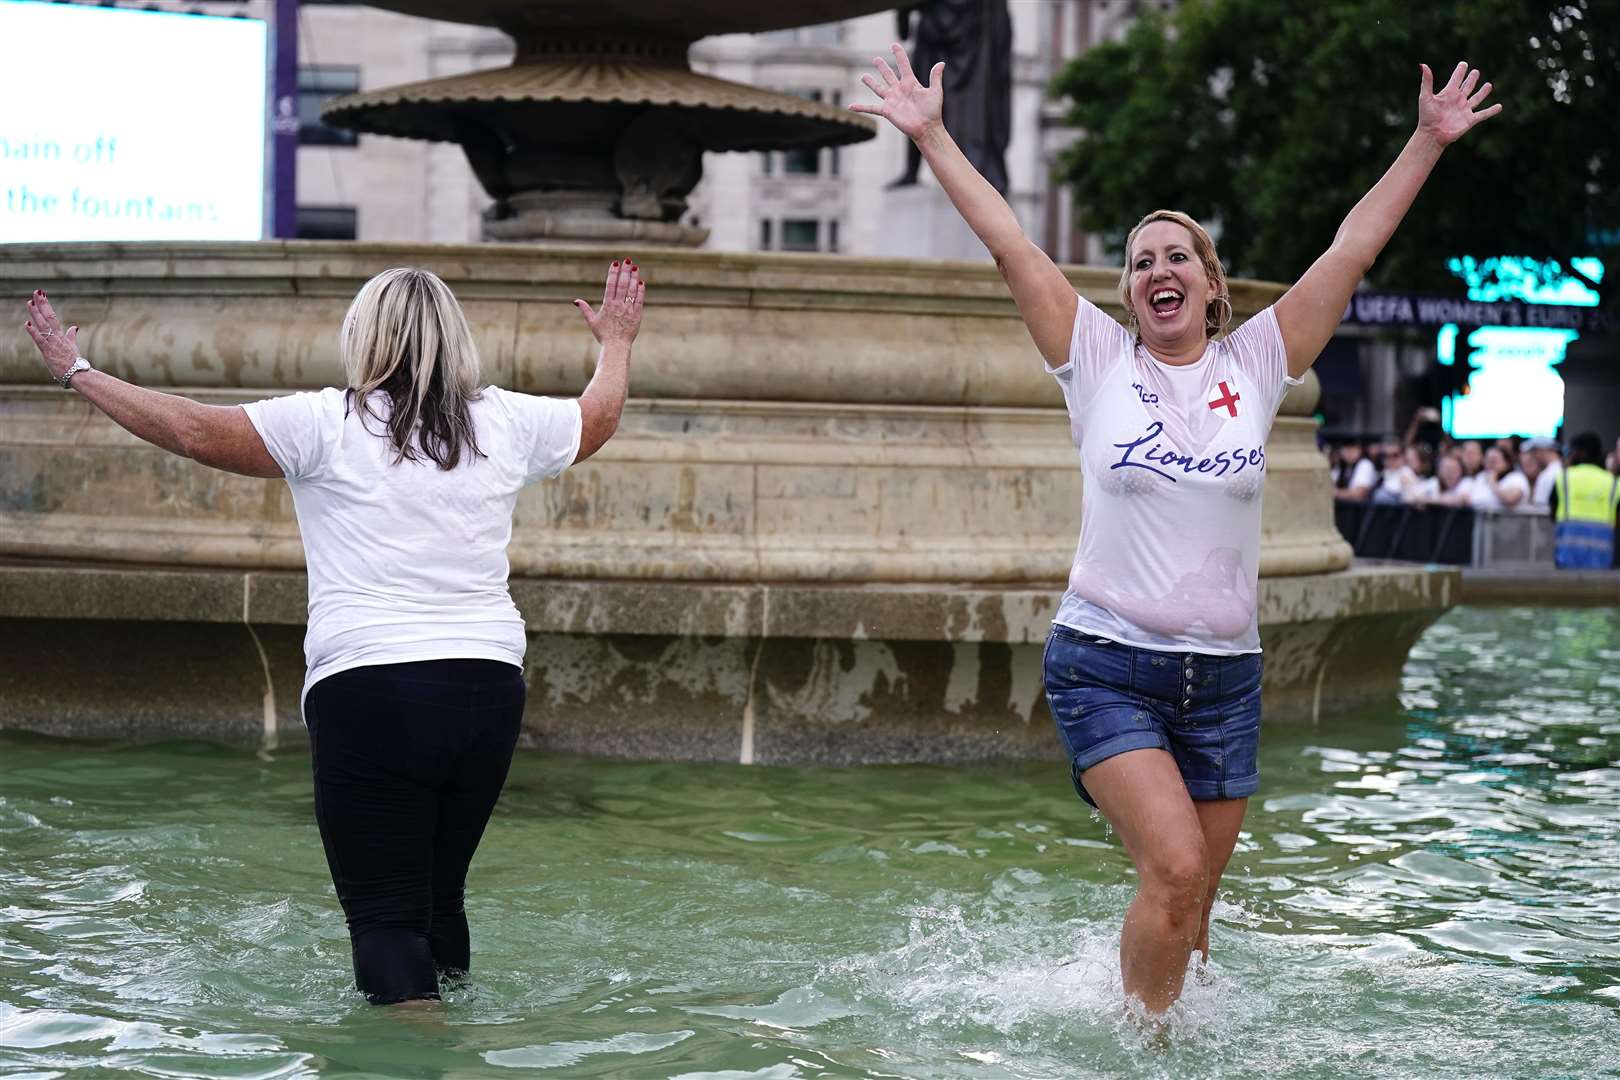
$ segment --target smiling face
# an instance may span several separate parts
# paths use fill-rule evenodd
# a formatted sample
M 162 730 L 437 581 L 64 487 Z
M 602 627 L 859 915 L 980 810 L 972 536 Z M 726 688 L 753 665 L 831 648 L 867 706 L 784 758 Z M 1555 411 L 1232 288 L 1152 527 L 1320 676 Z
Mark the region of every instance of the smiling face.
M 1181 339 L 1193 331 L 1202 336 L 1204 328 L 1204 311 L 1212 286 L 1197 256 L 1193 237 L 1185 227 L 1170 221 L 1154 221 L 1144 228 L 1137 238 L 1131 253 L 1131 305 L 1145 338 Z
M 1151 219 L 1136 229 L 1130 241 L 1125 284 L 1125 299 L 1136 320 L 1142 342 L 1157 354 L 1192 353 L 1195 359 L 1211 334 L 1207 319 L 1211 299 L 1224 293 L 1223 284 L 1214 280 L 1199 250 L 1201 240 L 1186 225 L 1174 220 Z M 1208 258 L 1213 261 L 1213 247 L 1209 244 Z

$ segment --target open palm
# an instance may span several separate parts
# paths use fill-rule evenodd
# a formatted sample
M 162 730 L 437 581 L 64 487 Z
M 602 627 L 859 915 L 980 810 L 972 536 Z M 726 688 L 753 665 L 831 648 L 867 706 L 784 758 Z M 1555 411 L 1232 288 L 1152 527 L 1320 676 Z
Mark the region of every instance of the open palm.
M 868 74 L 862 76 L 862 82 L 879 97 L 879 103 L 859 102 L 849 105 L 852 111 L 880 116 L 886 119 L 904 134 L 915 140 L 930 128 L 939 124 L 942 116 L 943 96 L 942 82 L 943 62 L 935 64 L 931 71 L 928 85 L 923 85 L 916 77 L 904 48 L 898 43 L 891 46 L 895 61 L 895 68 L 880 57 L 873 60 L 881 78 Z
M 1480 72 L 1469 67 L 1466 62 L 1459 62 L 1446 85 L 1437 94 L 1433 90 L 1433 76 L 1427 65 L 1420 65 L 1421 85 L 1419 100 L 1419 129 L 1431 135 L 1440 145 L 1445 146 L 1455 141 L 1477 124 L 1501 112 L 1502 104 L 1496 104 L 1484 109 L 1479 108 L 1491 92 L 1493 84 L 1486 82 L 1479 86 Z

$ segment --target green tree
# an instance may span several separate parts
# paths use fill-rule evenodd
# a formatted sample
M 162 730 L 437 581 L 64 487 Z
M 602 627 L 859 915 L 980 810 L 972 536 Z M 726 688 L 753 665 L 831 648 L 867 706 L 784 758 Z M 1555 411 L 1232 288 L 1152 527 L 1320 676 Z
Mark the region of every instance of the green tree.
M 1441 83 L 1460 59 L 1481 69 L 1505 109 L 1448 150 L 1372 273 L 1374 283 L 1391 288 L 1456 288 L 1444 262 L 1451 255 L 1515 254 L 1562 260 L 1581 254 L 1603 255 L 1610 270 L 1603 284 L 1610 306 L 1619 295 L 1620 175 L 1620 0 L 1466 0 L 1187 0 L 1169 15 L 1147 6 L 1123 41 L 1100 45 L 1067 66 L 1054 87 L 1073 101 L 1068 118 L 1083 134 L 1061 163 L 1060 175 L 1073 184 L 1082 225 L 1118 245 L 1140 216 L 1160 206 L 1182 209 L 1217 229 L 1222 254 L 1235 274 L 1282 280 L 1296 279 L 1331 241 L 1342 218 L 1394 159 L 1415 125 L 1420 61 L 1428 63 Z

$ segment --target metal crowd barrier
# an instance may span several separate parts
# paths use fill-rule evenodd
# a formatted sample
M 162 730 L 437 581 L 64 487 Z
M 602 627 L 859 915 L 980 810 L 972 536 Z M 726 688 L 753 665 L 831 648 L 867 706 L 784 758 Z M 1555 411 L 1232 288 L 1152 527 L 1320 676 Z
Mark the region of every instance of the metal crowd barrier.
M 1553 565 L 1553 527 L 1546 513 L 1496 513 L 1457 507 L 1413 506 L 1399 504 L 1335 502 L 1335 524 L 1359 558 L 1479 567 L 1513 565 Z

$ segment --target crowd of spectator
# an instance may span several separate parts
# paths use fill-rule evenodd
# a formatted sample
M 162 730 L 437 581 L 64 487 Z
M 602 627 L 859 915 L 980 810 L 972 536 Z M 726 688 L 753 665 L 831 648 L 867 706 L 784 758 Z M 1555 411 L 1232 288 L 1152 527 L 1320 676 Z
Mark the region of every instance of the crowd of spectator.
M 1501 438 L 1487 443 L 1476 440 L 1455 441 L 1438 432 L 1439 414 L 1432 407 L 1418 410 L 1403 440 L 1340 443 L 1329 450 L 1336 500 L 1421 506 L 1464 507 L 1482 511 L 1548 515 L 1556 506 L 1558 479 L 1566 464 L 1599 464 L 1620 475 L 1620 439 L 1606 456 L 1596 435 L 1580 434 L 1567 449 L 1553 438 Z

